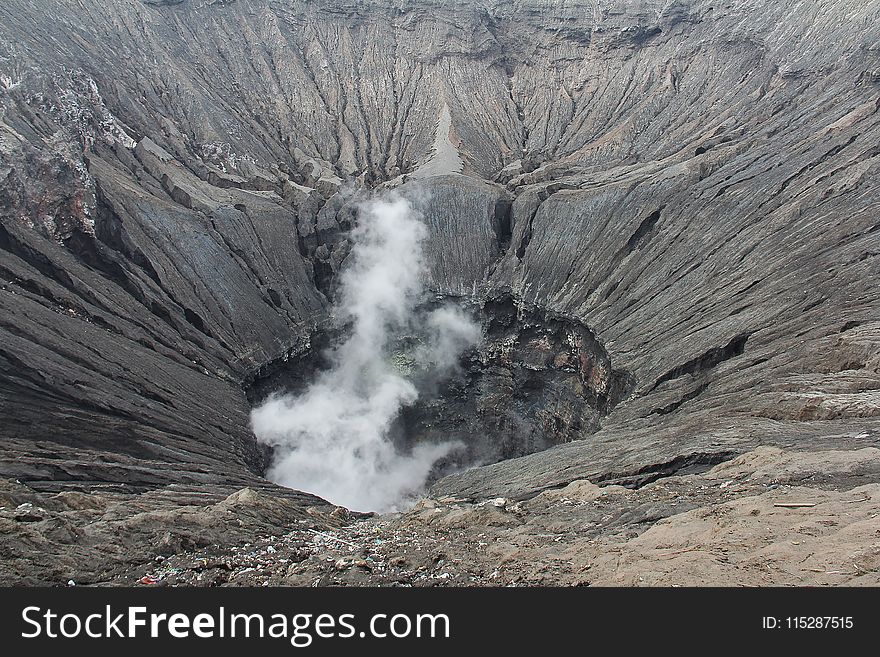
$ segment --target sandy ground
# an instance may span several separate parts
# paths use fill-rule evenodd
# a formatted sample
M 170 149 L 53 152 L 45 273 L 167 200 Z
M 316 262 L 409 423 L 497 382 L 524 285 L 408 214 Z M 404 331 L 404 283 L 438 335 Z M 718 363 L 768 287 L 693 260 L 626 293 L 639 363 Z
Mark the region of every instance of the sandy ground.
M 520 501 L 498 498 L 473 502 L 453 498 L 425 499 L 407 513 L 362 518 L 333 508 L 303 508 L 248 488 L 209 505 L 192 499 L 188 506 L 156 510 L 158 496 L 138 501 L 105 499 L 97 494 L 66 494 L 64 508 L 52 510 L 29 502 L 0 509 L 3 555 L 13 583 L 86 584 L 198 585 L 511 586 L 548 585 L 698 586 L 827 585 L 880 585 L 880 450 L 800 452 L 762 446 L 700 474 L 666 477 L 637 489 L 596 485 L 583 479 Z

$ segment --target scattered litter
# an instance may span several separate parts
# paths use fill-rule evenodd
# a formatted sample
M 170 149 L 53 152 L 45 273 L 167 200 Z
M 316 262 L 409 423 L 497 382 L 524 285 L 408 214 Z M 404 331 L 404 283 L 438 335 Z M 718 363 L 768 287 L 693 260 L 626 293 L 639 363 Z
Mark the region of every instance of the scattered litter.
M 149 585 L 153 585 L 158 583 L 158 579 L 152 575 L 146 575 L 139 580 L 140 584 Z
M 333 536 L 326 533 L 311 529 L 307 530 L 312 533 L 316 536 L 323 538 L 327 540 L 335 541 L 349 546 L 355 549 L 359 549 L 359 546 L 355 544 Z
M 34 522 L 39 522 L 45 519 L 46 510 L 40 507 L 36 507 L 32 504 L 28 502 L 19 505 L 15 510 L 13 518 L 17 522 L 27 523 Z
M 773 507 L 788 508 L 805 508 L 814 507 L 818 504 L 814 503 L 802 502 L 793 502 L 791 503 L 775 503 Z

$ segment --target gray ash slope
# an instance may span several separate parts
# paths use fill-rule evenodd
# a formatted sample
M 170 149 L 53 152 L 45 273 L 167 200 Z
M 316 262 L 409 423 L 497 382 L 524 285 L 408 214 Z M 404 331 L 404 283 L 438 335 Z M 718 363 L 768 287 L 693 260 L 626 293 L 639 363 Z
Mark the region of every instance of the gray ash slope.
M 768 2 L 764 0 L 582 3 L 545 0 L 426 2 L 269 1 L 7 0 L 0 9 L 0 406 L 3 418 L 0 475 L 48 492 L 73 487 L 141 491 L 163 486 L 277 489 L 260 478 L 267 457 L 250 434 L 245 388 L 261 367 L 304 352 L 329 313 L 328 286 L 348 251 L 344 233 L 352 219 L 349 189 L 406 184 L 428 188 L 430 289 L 438 294 L 481 299 L 500 293 L 582 323 L 596 336 L 614 367 L 634 377 L 634 391 L 585 440 L 445 478 L 433 488 L 436 495 L 528 497 L 581 478 L 638 486 L 656 477 L 711 465 L 763 443 L 805 449 L 869 447 L 880 437 L 880 190 L 880 2 Z

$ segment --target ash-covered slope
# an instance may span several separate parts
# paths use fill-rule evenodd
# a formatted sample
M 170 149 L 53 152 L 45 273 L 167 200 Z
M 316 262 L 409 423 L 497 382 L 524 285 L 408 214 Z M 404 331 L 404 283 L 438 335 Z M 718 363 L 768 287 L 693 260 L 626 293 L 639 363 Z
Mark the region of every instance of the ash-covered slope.
M 245 386 L 263 367 L 308 350 L 310 337 L 326 321 L 332 279 L 348 252 L 344 233 L 353 220 L 353 189 L 406 184 L 429 189 L 431 289 L 480 302 L 499 293 L 590 326 L 614 367 L 633 376 L 634 392 L 582 441 L 443 479 L 436 491 L 469 496 L 522 496 L 582 478 L 632 484 L 721 460 L 760 443 L 837 448 L 876 443 L 880 410 L 880 238 L 878 176 L 880 169 L 880 2 L 738 0 L 723 7 L 707 0 L 630 3 L 462 0 L 454 2 L 276 1 L 7 0 L 0 9 L 0 390 L 4 475 L 50 491 L 74 483 L 114 482 L 139 489 L 170 483 L 260 485 L 265 456 L 250 434 Z

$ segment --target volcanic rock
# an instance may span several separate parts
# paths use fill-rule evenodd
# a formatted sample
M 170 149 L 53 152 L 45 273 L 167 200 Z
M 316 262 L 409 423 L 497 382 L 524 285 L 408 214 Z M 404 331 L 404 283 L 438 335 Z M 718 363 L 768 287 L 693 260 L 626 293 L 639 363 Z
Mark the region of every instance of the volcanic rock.
M 189 554 L 274 528 L 294 531 L 309 507 L 323 508 L 312 531 L 333 528 L 329 505 L 264 481 L 269 455 L 250 432 L 248 392 L 266 373 L 311 354 L 329 320 L 336 276 L 345 263 L 358 199 L 376 190 L 396 189 L 416 199 L 431 234 L 426 243 L 430 292 L 479 309 L 502 297 L 519 317 L 556 318 L 594 340 L 600 364 L 591 394 L 613 391 L 613 403 L 595 404 L 540 451 L 451 474 L 434 483 L 429 495 L 475 505 L 499 497 L 522 503 L 585 481 L 624 496 L 660 482 L 702 476 L 757 448 L 782 449 L 791 463 L 814 463 L 813 453 L 872 454 L 880 439 L 880 110 L 880 5 L 874 1 L 658 0 L 589 4 L 544 0 L 425 0 L 404 6 L 389 0 L 238 0 L 227 2 L 7 0 L 0 8 L 0 462 L 4 559 L 19 582 L 97 582 L 135 575 L 139 545 L 164 545 L 167 554 Z M 692 506 L 682 516 L 641 535 L 629 564 L 659 551 L 669 525 L 710 544 L 709 521 Z M 673 512 L 646 500 L 619 523 L 640 532 Z M 284 516 L 274 517 L 265 501 L 251 519 L 248 488 L 285 502 Z M 711 499 L 712 508 L 747 519 L 751 503 Z M 816 498 L 822 512 L 845 502 L 846 488 Z M 125 534 L 104 573 L 93 556 Z M 871 497 L 878 472 L 867 464 L 860 491 Z M 450 583 L 500 582 L 489 569 Z M 748 489 L 762 515 L 772 494 Z M 246 525 L 226 540 L 228 511 Z M 588 484 L 577 484 L 570 499 L 592 499 Z M 875 558 L 865 551 L 858 573 L 876 570 Z M 623 571 L 595 581 L 638 583 Z M 663 569 L 646 576 L 650 584 L 671 582 Z M 376 578 L 365 568 L 346 568 L 353 578 Z M 521 560 L 535 556 L 514 550 L 498 559 Z M 771 514 L 788 527 L 792 515 Z

